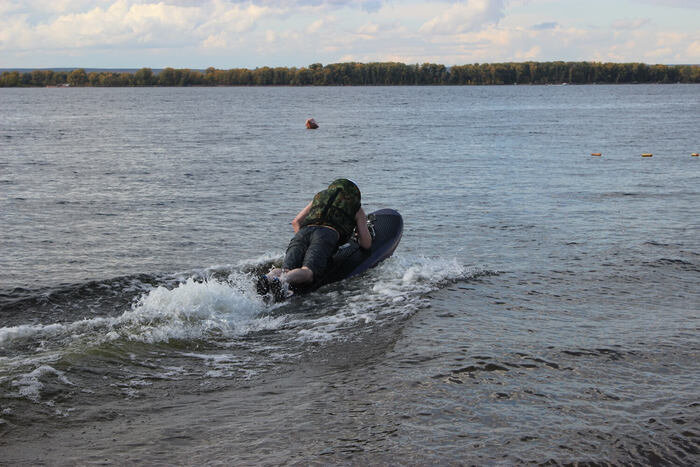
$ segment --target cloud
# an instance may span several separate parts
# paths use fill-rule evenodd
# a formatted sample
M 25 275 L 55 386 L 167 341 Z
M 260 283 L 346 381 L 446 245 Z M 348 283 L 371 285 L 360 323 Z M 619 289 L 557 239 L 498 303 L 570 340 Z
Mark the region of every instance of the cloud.
M 660 48 L 652 50 L 649 50 L 644 53 L 644 57 L 647 59 L 657 59 L 661 57 L 672 55 L 673 49 L 667 47 L 665 48 Z
M 536 30 L 542 30 L 555 29 L 559 27 L 559 23 L 555 22 L 544 22 L 532 26 L 531 29 Z
M 697 63 L 700 59 L 700 34 L 683 26 L 690 20 L 673 25 L 665 17 L 657 19 L 652 13 L 643 13 L 650 18 L 620 17 L 620 11 L 636 11 L 615 9 L 596 12 L 595 21 L 552 0 L 312 0 L 0 0 L 0 67 L 24 67 L 72 64 L 84 66 L 180 66 L 184 67 L 301 66 L 315 62 L 332 63 L 345 60 L 372 61 L 434 62 L 448 65 L 481 62 L 524 60 L 592 60 L 641 61 L 648 59 L 660 63 Z M 659 11 L 670 6 L 696 9 L 700 1 L 664 0 L 628 0 L 632 6 L 655 5 Z
M 347 7 L 348 8 L 355 8 L 370 12 L 374 12 L 380 9 L 387 0 L 226 0 L 229 4 L 252 5 L 271 8 L 297 8 L 303 6 L 307 6 L 316 8 L 329 7 L 335 9 Z M 197 6 L 207 2 L 206 0 L 162 0 L 164 3 L 181 6 Z M 71 0 L 61 0 L 66 2 Z
M 182 44 L 184 40 L 180 33 L 192 28 L 201 17 L 199 10 L 193 7 L 182 7 L 160 3 L 140 4 L 121 0 L 113 3 L 107 8 L 96 7 L 84 12 L 59 14 L 49 21 L 33 25 L 26 19 L 24 23 L 24 39 L 12 45 L 19 48 L 78 48 L 98 46 L 111 46 L 127 44 L 174 45 Z
M 358 34 L 369 36 L 375 36 L 379 33 L 380 29 L 379 25 L 375 23 L 369 23 L 362 26 L 358 29 Z
M 268 16 L 272 16 L 283 13 L 269 7 L 252 4 L 244 6 L 234 5 L 230 3 L 217 1 L 213 3 L 214 8 L 208 9 L 200 9 L 202 16 L 206 17 L 206 21 L 197 27 L 197 31 L 206 30 L 226 31 L 234 33 L 241 33 L 252 30 L 261 20 Z
M 505 0 L 469 0 L 465 2 L 454 3 L 445 9 L 438 15 L 426 22 L 420 27 L 419 32 L 426 34 L 453 34 L 482 29 L 486 25 L 497 23 L 504 15 L 504 6 Z
M 329 28 L 334 28 L 337 26 L 338 20 L 335 16 L 330 15 L 318 19 L 314 21 L 305 28 L 305 34 L 313 34 L 320 33 L 325 30 Z
M 74 50 L 101 47 L 112 49 L 116 47 L 149 48 L 178 48 L 185 46 L 221 49 L 244 42 L 242 35 L 249 35 L 263 23 L 277 19 L 282 24 L 264 24 L 262 31 L 273 30 L 277 39 L 294 30 L 302 32 L 300 24 L 307 23 L 307 34 L 320 33 L 323 28 L 330 34 L 336 33 L 330 29 L 336 20 L 333 15 L 322 13 L 347 8 L 367 12 L 377 12 L 385 2 L 377 0 L 352 1 L 348 0 L 107 0 L 33 0 L 4 2 L 0 0 L 0 50 L 22 51 L 55 50 L 67 49 Z M 270 35 L 263 31 L 259 39 L 269 41 Z M 316 19 L 311 22 L 300 20 L 302 16 Z M 287 21 L 296 15 L 297 22 L 293 23 Z
M 520 51 L 516 52 L 516 58 L 519 60 L 534 60 L 540 58 L 542 51 L 541 47 L 536 45 L 526 51 Z
M 700 3 L 696 0 L 636 0 L 643 3 L 661 6 L 668 6 L 681 8 L 700 9 Z
M 689 57 L 695 61 L 695 63 L 700 62 L 700 40 L 696 40 L 688 45 L 688 46 L 685 53 L 686 53 L 686 57 Z
M 54 14 L 43 20 L 38 21 L 30 14 L 15 14 L 0 20 L 0 50 L 35 50 L 78 49 L 92 47 L 112 48 L 119 46 L 142 48 L 172 48 L 200 44 L 205 47 L 223 47 L 235 41 L 235 36 L 254 29 L 260 20 L 280 12 L 269 7 L 249 3 L 245 4 L 215 0 L 209 2 L 112 0 L 111 2 L 96 2 L 104 5 L 76 11 L 67 11 L 65 3 L 54 7 Z M 34 1 L 33 6 L 42 5 L 46 2 Z M 80 6 L 77 1 L 75 8 Z
M 360 2 L 362 3 L 362 7 L 365 11 L 370 12 L 374 12 L 378 11 L 382 8 L 383 4 L 383 2 L 379 0 L 367 0 L 369 1 Z
M 640 18 L 638 19 L 624 19 L 615 21 L 612 23 L 612 27 L 617 30 L 631 30 L 638 29 L 650 23 L 651 20 L 648 18 Z
M 227 36 L 223 33 L 217 33 L 215 34 L 211 34 L 204 39 L 201 44 L 203 48 L 208 49 L 224 49 L 229 47 L 229 42 Z
M 25 13 L 30 13 L 34 16 L 48 16 L 56 14 L 73 13 L 88 10 L 97 7 L 108 7 L 113 0 L 41 0 L 12 0 L 6 3 L 14 4 Z

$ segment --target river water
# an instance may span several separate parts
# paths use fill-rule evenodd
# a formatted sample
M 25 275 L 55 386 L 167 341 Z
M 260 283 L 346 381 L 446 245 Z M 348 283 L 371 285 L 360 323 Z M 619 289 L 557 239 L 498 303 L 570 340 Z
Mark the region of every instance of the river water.
M 700 433 L 700 159 L 690 155 L 700 151 L 700 85 L 632 85 L 628 86 L 0 89 L 0 456 L 7 464 L 142 463 L 209 464 L 326 463 L 435 464 L 593 463 L 697 465 Z M 404 216 L 404 236 L 394 256 L 366 274 L 282 304 L 268 306 L 254 293 L 251 277 L 280 261 L 292 231 L 289 222 L 314 194 L 338 176 L 353 179 L 361 189 L 366 211 L 394 207 Z M 317 131 L 303 129 L 310 116 L 321 124 Z

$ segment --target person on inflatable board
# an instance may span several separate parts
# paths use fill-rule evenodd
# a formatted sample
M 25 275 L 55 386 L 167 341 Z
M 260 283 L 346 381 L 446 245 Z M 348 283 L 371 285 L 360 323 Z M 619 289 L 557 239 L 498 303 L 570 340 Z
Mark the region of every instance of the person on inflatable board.
M 372 243 L 372 238 L 367 226 L 367 217 L 361 206 L 361 192 L 353 182 L 347 179 L 336 179 L 324 190 L 317 193 L 311 202 L 304 207 L 291 222 L 295 233 L 288 246 L 282 268 L 275 268 L 266 275 L 259 277 L 257 287 L 259 293 L 264 294 L 271 290 L 278 295 L 281 286 L 280 281 L 285 282 L 294 289 L 311 285 L 315 279 L 322 277 L 338 247 L 348 241 L 356 230 L 359 247 L 369 249 Z

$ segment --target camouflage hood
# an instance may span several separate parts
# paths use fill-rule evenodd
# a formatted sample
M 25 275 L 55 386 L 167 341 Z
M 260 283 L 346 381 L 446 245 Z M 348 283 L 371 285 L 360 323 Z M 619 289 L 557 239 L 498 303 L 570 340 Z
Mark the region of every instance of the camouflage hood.
M 328 187 L 329 190 L 341 189 L 346 195 L 352 197 L 356 197 L 357 201 L 361 203 L 361 193 L 359 189 L 355 183 L 348 179 L 341 178 L 333 181 Z

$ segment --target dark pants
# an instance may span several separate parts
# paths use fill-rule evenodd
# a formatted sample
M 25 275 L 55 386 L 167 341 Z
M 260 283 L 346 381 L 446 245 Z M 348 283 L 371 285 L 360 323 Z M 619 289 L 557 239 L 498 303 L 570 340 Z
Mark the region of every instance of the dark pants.
M 284 269 L 291 270 L 304 266 L 311 270 L 314 275 L 314 279 L 321 277 L 328 266 L 333 255 L 337 250 L 339 235 L 336 231 L 328 227 L 310 225 L 301 228 L 291 240 L 287 249 L 283 265 Z

